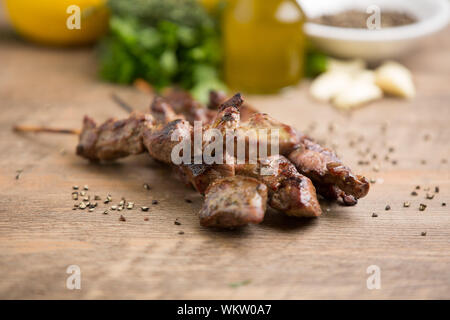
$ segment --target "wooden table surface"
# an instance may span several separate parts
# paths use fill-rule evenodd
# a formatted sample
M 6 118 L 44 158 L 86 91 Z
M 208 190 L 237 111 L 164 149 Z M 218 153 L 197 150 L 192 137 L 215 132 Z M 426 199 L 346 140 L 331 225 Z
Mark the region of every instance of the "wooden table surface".
M 328 298 L 334 299 L 399 298 L 450 298 L 450 178 L 449 174 L 450 106 L 450 38 L 448 29 L 425 41 L 403 61 L 414 73 L 418 95 L 410 102 L 389 97 L 348 114 L 341 113 L 326 104 L 314 102 L 307 94 L 307 82 L 278 96 L 247 97 L 257 108 L 299 128 L 335 147 L 344 160 L 358 172 L 376 180 L 368 196 L 355 207 L 346 207 L 323 201 L 324 216 L 313 220 L 292 219 L 270 211 L 262 224 L 233 231 L 210 230 L 199 226 L 197 215 L 203 199 L 176 180 L 168 169 L 144 155 L 105 165 L 94 165 L 74 155 L 77 137 L 62 135 L 17 135 L 10 129 L 16 123 L 79 128 L 84 113 L 102 121 L 110 116 L 123 117 L 127 115 L 109 97 L 114 92 L 138 109 L 145 110 L 149 104 L 150 97 L 133 89 L 101 83 L 97 80 L 95 52 L 92 48 L 68 50 L 39 47 L 21 41 L 3 24 L 0 34 L 0 151 L 0 298 L 35 298 L 90 299 L 94 298 L 231 299 L 261 298 L 278 299 Z M 119 221 L 120 212 L 103 213 L 105 206 L 102 202 L 94 212 L 73 210 L 72 185 L 89 186 L 88 194 L 105 197 L 109 192 L 117 203 L 123 195 L 130 202 L 151 207 L 149 213 L 136 210 L 121 212 L 127 221 Z M 81 269 L 81 290 L 66 289 L 67 267 L 75 264 Z M 381 272 L 381 289 L 367 289 L 367 267 L 377 265 Z M 440 189 L 432 201 L 425 198 L 427 186 L 433 194 L 436 185 Z M 428 206 L 424 212 L 417 210 L 421 202 Z M 417 196 L 410 195 L 417 185 L 421 186 Z M 145 182 L 153 188 L 149 191 L 142 188 Z M 409 208 L 402 207 L 405 200 L 412 204 Z M 368 159 L 369 165 L 357 164 Z M 159 200 L 159 205 L 152 205 L 152 200 Z M 388 203 L 392 210 L 384 211 Z M 177 218 L 181 225 L 173 224 Z

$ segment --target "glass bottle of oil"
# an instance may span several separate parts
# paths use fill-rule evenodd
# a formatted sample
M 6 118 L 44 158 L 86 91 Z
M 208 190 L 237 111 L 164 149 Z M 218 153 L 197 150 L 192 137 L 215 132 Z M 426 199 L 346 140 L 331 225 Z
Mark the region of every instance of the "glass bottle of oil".
M 279 91 L 283 87 L 294 85 L 301 79 L 303 71 L 305 37 L 303 31 L 303 25 L 305 17 L 297 1 L 293 0 L 227 0 L 223 20 L 225 69 L 224 73 L 227 84 L 231 89 L 254 93 L 271 93 Z

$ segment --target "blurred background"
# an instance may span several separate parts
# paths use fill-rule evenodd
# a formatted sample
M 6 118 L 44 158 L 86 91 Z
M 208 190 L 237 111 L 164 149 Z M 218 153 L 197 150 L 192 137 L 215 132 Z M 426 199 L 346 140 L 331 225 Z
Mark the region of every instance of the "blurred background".
M 178 86 L 189 91 L 198 99 L 205 102 L 211 89 L 252 93 L 277 93 L 284 88 L 295 86 L 305 78 L 313 78 L 334 68 L 340 61 L 331 60 L 330 56 L 346 59 L 349 63 L 338 70 L 358 70 L 357 76 L 350 74 L 352 80 L 361 79 L 359 71 L 366 71 L 367 65 L 375 67 L 390 59 L 399 59 L 416 47 L 421 39 L 445 27 L 448 21 L 448 0 L 406 1 L 374 1 L 246 0 L 44 0 L 39 2 L 30 0 L 3 0 L 3 25 L 10 25 L 21 38 L 38 46 L 72 48 L 89 45 L 96 51 L 96 67 L 99 80 L 126 85 L 134 85 L 142 90 L 159 91 L 170 86 Z M 373 87 L 362 87 L 368 93 L 362 97 L 346 97 L 353 103 L 338 103 L 344 98 L 336 99 L 336 82 L 341 84 L 343 77 L 327 79 L 312 95 L 319 100 L 338 101 L 335 105 L 349 109 L 380 98 L 381 93 Z M 409 87 L 409 94 L 397 93 L 403 89 L 390 90 L 378 85 L 385 92 L 411 96 L 411 85 L 399 82 L 392 85 Z M 373 75 L 361 77 L 373 83 L 377 81 Z

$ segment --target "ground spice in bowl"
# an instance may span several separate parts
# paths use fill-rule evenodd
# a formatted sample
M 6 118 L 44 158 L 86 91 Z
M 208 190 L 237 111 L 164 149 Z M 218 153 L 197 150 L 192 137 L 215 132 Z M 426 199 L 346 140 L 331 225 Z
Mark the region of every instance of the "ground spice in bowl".
M 336 14 L 324 15 L 309 20 L 314 23 L 331 26 L 347 28 L 367 28 L 367 18 L 371 15 L 363 11 L 355 10 L 347 10 Z M 412 15 L 408 13 L 395 11 L 387 11 L 383 10 L 381 13 L 381 28 L 387 28 L 401 26 L 411 24 L 417 22 L 417 18 Z

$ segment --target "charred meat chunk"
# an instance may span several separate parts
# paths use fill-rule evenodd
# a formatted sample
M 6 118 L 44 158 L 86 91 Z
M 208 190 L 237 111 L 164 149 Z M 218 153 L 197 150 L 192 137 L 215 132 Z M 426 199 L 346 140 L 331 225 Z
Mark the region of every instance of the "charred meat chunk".
M 206 190 L 215 180 L 226 177 L 235 176 L 235 168 L 234 164 L 225 164 L 213 164 L 209 165 L 205 164 L 186 164 L 179 166 L 179 170 L 181 174 L 184 178 L 183 180 L 190 183 L 199 193 L 204 194 Z
M 190 93 L 183 90 L 177 89 L 169 89 L 164 92 L 164 97 L 169 104 L 173 107 L 176 113 L 183 116 L 188 121 L 193 125 L 195 121 L 199 121 L 205 124 L 210 123 L 215 114 L 215 112 L 205 107 L 194 99 L 190 94 Z
M 245 133 L 246 130 L 253 130 L 257 133 L 258 145 L 264 142 L 267 146 L 267 151 L 270 156 L 271 154 L 272 146 L 272 142 L 278 143 L 279 154 L 285 155 L 295 147 L 298 143 L 298 135 L 295 129 L 274 119 L 267 114 L 263 113 L 254 113 L 247 122 L 241 124 L 240 129 Z M 274 130 L 278 130 L 278 140 L 277 138 Z M 264 134 L 264 129 L 266 130 L 267 134 Z
M 267 196 L 267 188 L 264 184 L 253 178 L 240 176 L 221 178 L 212 183 L 206 191 L 206 195 L 204 204 L 199 214 L 200 218 L 200 225 L 207 227 L 211 227 L 232 228 L 246 225 L 250 223 L 257 224 L 262 222 L 266 210 Z
M 152 115 L 157 123 L 167 123 L 177 119 L 183 119 L 183 116 L 181 115 L 176 114 L 173 108 L 164 98 L 158 96 L 154 98 L 150 107 L 150 111 Z
M 269 205 L 273 208 L 283 212 L 287 215 L 301 217 L 316 217 L 321 215 L 321 208 L 317 199 L 315 188 L 310 180 L 298 172 L 294 165 L 287 159 L 283 156 L 279 155 L 271 156 L 266 159 L 260 159 L 257 164 L 250 164 L 236 165 L 236 174 L 248 176 L 255 178 L 262 182 L 268 187 L 269 195 Z
M 315 184 L 323 186 L 331 184 L 336 186 L 346 194 L 358 199 L 367 195 L 369 188 L 369 182 L 365 177 L 358 175 L 354 175 L 350 169 L 342 163 L 342 162 L 332 150 L 323 147 L 313 141 L 307 137 L 303 137 L 298 147 L 290 153 L 288 157 L 301 173 L 310 178 Z
M 154 119 L 151 115 L 145 114 L 133 113 L 126 119 L 121 120 L 109 119 L 101 125 L 97 126 L 94 120 L 87 116 L 85 116 L 76 151 L 77 155 L 94 161 L 105 160 L 113 160 L 130 155 L 142 154 L 145 150 L 142 139 L 142 133 L 153 126 Z
M 210 93 L 209 98 L 208 109 L 212 110 L 216 110 L 219 109 L 220 105 L 227 100 L 227 97 L 225 93 L 221 91 L 217 91 L 213 90 Z M 259 112 L 247 103 L 244 102 L 239 108 L 240 113 L 240 117 L 242 121 L 247 121 L 253 114 Z
M 155 127 L 151 130 L 147 130 L 143 132 L 143 142 L 148 152 L 154 159 L 170 164 L 172 163 L 172 153 L 177 145 L 181 147 L 183 142 L 187 142 L 183 150 L 190 150 L 191 142 L 190 144 L 192 133 L 192 126 L 186 120 L 178 119 L 165 124 Z M 181 157 L 184 155 L 180 153 L 179 156 Z

